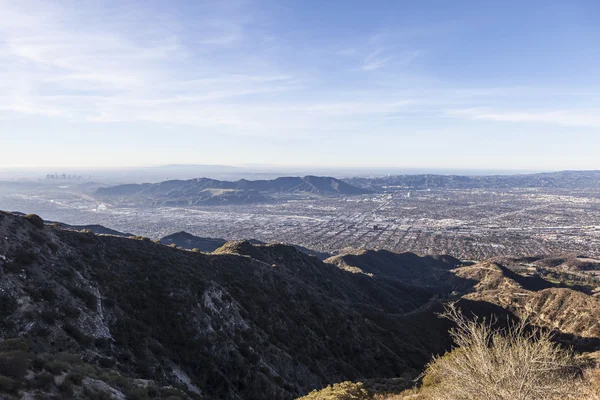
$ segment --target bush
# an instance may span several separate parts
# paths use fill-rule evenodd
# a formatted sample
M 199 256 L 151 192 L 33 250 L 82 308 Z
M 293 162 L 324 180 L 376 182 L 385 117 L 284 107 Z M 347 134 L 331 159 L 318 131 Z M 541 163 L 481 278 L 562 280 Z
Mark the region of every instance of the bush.
M 19 382 L 12 379 L 8 377 L 0 375 L 0 392 L 7 393 L 15 393 L 19 390 L 20 386 L 21 386 Z
M 73 286 L 69 288 L 70 292 L 74 295 L 82 299 L 88 308 L 93 311 L 97 309 L 97 297 L 91 292 L 83 288 Z
M 557 399 L 581 398 L 572 396 L 577 392 L 581 369 L 571 353 L 554 343 L 550 332 L 536 328 L 528 328 L 525 321 L 517 322 L 509 321 L 506 328 L 494 329 L 495 320 L 476 319 L 468 319 L 453 305 L 449 305 L 443 315 L 453 321 L 457 325 L 449 332 L 458 347 L 443 356 L 434 358 L 427 367 L 423 379 L 424 391 L 432 398 L 438 400 L 472 400 L 495 399 L 500 400 Z
M 23 351 L 9 351 L 11 352 L 0 353 L 0 375 L 2 375 L 19 380 L 22 380 L 25 376 L 30 365 L 30 358 L 29 354 Z
M 297 400 L 367 400 L 372 398 L 371 394 L 365 389 L 362 383 L 354 383 L 347 381 L 329 386 L 319 391 L 313 391 L 306 396 L 300 398 Z
M 29 214 L 24 217 L 35 226 L 40 229 L 44 228 L 44 222 L 42 218 L 35 214 Z
M 68 398 L 72 398 L 72 397 L 74 393 L 73 386 L 74 386 L 72 382 L 68 380 L 65 379 L 61 384 L 59 387 L 59 389 L 63 395 L 68 396 Z
M 77 342 L 83 345 L 90 345 L 93 341 L 93 339 L 89 336 L 82 332 L 74 325 L 67 323 L 63 325 L 63 327 L 64 331 L 69 335 L 74 338 Z
M 44 369 L 48 371 L 54 375 L 58 375 L 65 371 L 69 369 L 69 365 L 65 362 L 57 360 L 48 360 L 44 366 Z
M 50 373 L 45 371 L 35 376 L 34 380 L 34 384 L 36 388 L 48 388 L 54 385 L 54 376 Z
M 53 289 L 49 287 L 45 287 L 40 289 L 40 293 L 42 298 L 46 301 L 50 303 L 52 303 L 56 300 L 57 296 Z
M 59 318 L 60 314 L 54 310 L 45 310 L 41 312 L 41 318 L 43 322 L 49 325 L 53 325 L 55 321 Z
M 63 305 L 62 307 L 62 311 L 64 315 L 70 318 L 78 318 L 81 312 L 78 308 L 72 305 Z
M 38 254 L 36 253 L 32 250 L 28 250 L 24 248 L 21 248 L 15 252 L 14 259 L 16 263 L 22 265 L 20 266 L 25 266 L 33 264 L 38 258 Z
M 11 296 L 7 294 L 0 294 L 0 317 L 7 317 L 14 313 L 18 307 L 17 300 Z
M 21 338 L 10 338 L 4 340 L 0 342 L 0 352 L 21 351 L 25 351 L 25 352 L 29 350 L 29 346 L 25 340 Z
M 68 381 L 75 385 L 81 385 L 83 379 L 83 375 L 79 373 L 74 372 L 70 372 L 65 378 L 65 381 Z

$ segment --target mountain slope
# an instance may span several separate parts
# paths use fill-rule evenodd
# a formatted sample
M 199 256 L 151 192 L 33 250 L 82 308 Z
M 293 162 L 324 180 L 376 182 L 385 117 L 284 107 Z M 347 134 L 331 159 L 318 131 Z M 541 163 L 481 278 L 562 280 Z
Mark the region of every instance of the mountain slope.
M 0 313 L 0 332 L 3 339 L 18 337 L 26 341 L 36 356 L 66 352 L 80 355 L 85 362 L 98 367 L 107 366 L 128 378 L 151 379 L 159 385 L 180 385 L 190 397 L 199 392 L 206 398 L 245 399 L 290 399 L 331 382 L 348 379 L 404 376 L 415 376 L 432 354 L 444 351 L 450 344 L 446 334 L 447 324 L 439 320 L 427 304 L 433 293 L 429 290 L 389 279 L 349 273 L 285 245 L 254 246 L 247 242 L 228 243 L 212 255 L 178 250 L 148 241 L 64 230 L 53 226 L 39 227 L 24 217 L 0 213 L 0 236 L 7 239 L 0 242 Z
M 201 237 L 193 235 L 183 231 L 181 231 L 166 236 L 160 239 L 160 243 L 167 245 L 174 245 L 178 247 L 190 250 L 196 249 L 203 252 L 212 252 L 218 249 L 227 243 L 226 239 Z M 324 252 L 320 252 L 297 245 L 289 244 L 305 254 L 312 255 L 322 260 L 324 260 L 332 255 Z M 250 239 L 249 242 L 253 244 L 266 244 L 255 239 Z
M 385 250 L 359 250 L 353 253 L 346 253 L 334 256 L 325 261 L 348 271 L 370 275 L 382 276 L 399 279 L 405 282 L 418 285 L 437 286 L 447 283 L 455 276 L 449 270 L 460 265 L 460 261 L 450 256 L 442 256 L 434 257 L 430 256 L 420 257 L 412 253 L 395 253 Z
M 186 180 L 172 180 L 153 184 L 149 183 L 141 184 L 128 184 L 96 189 L 95 195 L 105 200 L 116 199 L 135 199 L 146 204 L 177 205 L 245 204 L 269 201 L 271 195 L 279 194 L 310 193 L 320 195 L 356 195 L 370 193 L 369 190 L 356 187 L 335 178 L 329 177 L 306 176 L 304 177 L 282 177 L 271 180 L 261 180 L 251 181 L 243 179 L 238 181 L 222 181 L 205 178 Z
M 183 231 L 181 231 L 166 236 L 160 239 L 160 243 L 167 245 L 174 245 L 186 249 L 197 249 L 202 252 L 211 252 L 224 245 L 227 241 L 224 239 L 216 238 L 198 237 Z

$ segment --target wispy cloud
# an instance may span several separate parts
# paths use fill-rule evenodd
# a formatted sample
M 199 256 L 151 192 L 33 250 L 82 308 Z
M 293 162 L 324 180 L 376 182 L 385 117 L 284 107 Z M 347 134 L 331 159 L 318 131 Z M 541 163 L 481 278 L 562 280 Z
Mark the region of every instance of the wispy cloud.
M 376 50 L 378 51 L 371 52 L 364 60 L 363 64 L 361 65 L 361 69 L 365 71 L 371 71 L 379 69 L 385 66 L 392 58 L 391 56 L 384 56 L 382 50 Z
M 116 7 L 108 16 L 94 10 L 84 13 L 77 7 L 61 7 L 59 2 L 0 1 L 0 75 L 0 118 L 28 118 L 32 116 L 99 123 L 147 121 L 164 124 L 220 129 L 232 134 L 287 136 L 325 132 L 369 131 L 375 121 L 387 121 L 391 124 L 416 115 L 430 118 L 451 116 L 459 119 L 550 123 L 568 126 L 600 126 L 598 109 L 547 111 L 496 111 L 498 98 L 507 103 L 512 98 L 522 98 L 534 89 L 444 84 L 434 79 L 424 79 L 418 84 L 404 76 L 398 67 L 412 63 L 426 53 L 407 46 L 401 48 L 394 47 L 394 35 L 381 33 L 348 43 L 346 47 L 328 44 L 325 51 L 329 57 L 344 56 L 342 71 L 351 75 L 343 84 L 327 86 L 333 74 L 315 58 L 306 60 L 274 32 L 261 30 L 257 33 L 248 26 L 250 20 L 244 11 L 232 16 L 231 8 L 223 11 L 214 2 L 202 3 L 198 7 L 215 7 L 198 13 L 207 17 L 203 23 L 148 11 L 124 12 Z M 265 38 L 271 38 L 265 48 L 260 47 Z M 332 48 L 343 48 L 333 55 Z M 472 108 L 482 104 L 490 108 Z
M 500 111 L 487 108 L 467 108 L 465 109 L 458 109 L 449 111 L 448 115 L 467 118 L 467 119 L 505 122 L 554 124 L 556 125 L 577 127 L 600 128 L 600 108 L 582 109 L 568 109 L 548 111 Z

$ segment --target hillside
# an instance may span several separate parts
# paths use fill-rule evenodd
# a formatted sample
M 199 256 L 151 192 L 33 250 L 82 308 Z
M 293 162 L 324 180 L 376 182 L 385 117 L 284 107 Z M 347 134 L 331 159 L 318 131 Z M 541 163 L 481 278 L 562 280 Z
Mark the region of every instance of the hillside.
M 2 320 L 0 330 L 3 339 L 20 338 L 30 349 L 28 368 L 34 368 L 32 360 L 67 353 L 89 365 L 107 371 L 94 373 L 95 379 L 118 372 L 126 379 L 151 379 L 153 387 L 177 386 L 185 390 L 187 397 L 201 392 L 207 398 L 289 399 L 337 380 L 409 375 L 414 377 L 433 353 L 443 351 L 449 344 L 444 321 L 438 320 L 429 308 L 420 309 L 433 296 L 431 290 L 392 280 L 349 273 L 285 245 L 253 245 L 247 242 L 228 243 L 213 254 L 197 253 L 175 249 L 149 241 L 65 230 L 55 226 L 44 226 L 26 218 L 3 213 L 0 217 L 0 252 Z M 11 378 L 23 380 L 23 390 L 33 392 L 39 390 L 24 375 Z M 114 390 L 124 390 L 125 383 L 117 387 L 106 378 Z
M 160 239 L 160 243 L 167 245 L 174 245 L 181 248 L 190 250 L 197 249 L 197 251 L 206 252 L 213 252 L 227 243 L 227 240 L 219 238 L 209 238 L 196 236 L 183 231 L 181 231 L 166 236 Z M 331 256 L 331 254 L 317 251 L 298 245 L 291 244 L 289 245 L 306 254 L 314 256 L 322 260 L 324 260 Z M 266 244 L 264 242 L 254 239 L 247 240 L 252 244 Z
M 430 256 L 420 257 L 412 253 L 395 253 L 385 250 L 359 250 L 354 252 L 337 255 L 330 258 L 325 261 L 347 271 L 374 276 L 385 277 L 398 279 L 404 282 L 435 287 L 440 287 L 454 280 L 455 276 L 451 273 L 451 269 L 460 265 L 460 261 L 450 256 L 442 256 L 434 257 Z
M 244 204 L 267 202 L 273 195 L 307 193 L 318 195 L 357 195 L 370 193 L 370 190 L 356 187 L 335 178 L 329 177 L 306 176 L 304 177 L 282 177 L 271 180 L 260 180 L 252 181 L 243 179 L 236 181 L 223 181 L 205 178 L 186 180 L 171 180 L 158 183 L 128 184 L 102 188 L 98 188 L 95 192 L 96 196 L 105 200 L 116 199 L 121 201 L 135 199 L 145 204 L 172 206 L 195 205 Z
M 183 231 L 181 231 L 166 236 L 160 239 L 160 243 L 167 245 L 174 245 L 188 250 L 197 249 L 202 252 L 211 252 L 224 245 L 227 241 L 224 239 L 216 238 L 198 237 Z
M 448 332 L 451 323 L 437 317 L 447 300 L 457 300 L 466 313 L 525 319 L 561 333 L 557 338 L 580 352 L 600 349 L 600 304 L 591 287 L 554 282 L 534 273 L 517 273 L 533 260 L 513 260 L 510 269 L 492 260 L 466 265 L 451 257 L 420 257 L 409 253 L 397 254 L 384 251 L 363 251 L 335 256 L 325 262 L 284 244 L 253 244 L 247 241 L 227 242 L 210 254 L 181 250 L 143 239 L 80 232 L 42 223 L 39 218 L 0 213 L 0 322 L 0 389 L 9 399 L 36 394 L 64 396 L 64 392 L 80 398 L 155 398 L 292 399 L 337 381 L 392 382 L 399 389 L 410 387 L 434 354 L 443 354 L 452 345 Z

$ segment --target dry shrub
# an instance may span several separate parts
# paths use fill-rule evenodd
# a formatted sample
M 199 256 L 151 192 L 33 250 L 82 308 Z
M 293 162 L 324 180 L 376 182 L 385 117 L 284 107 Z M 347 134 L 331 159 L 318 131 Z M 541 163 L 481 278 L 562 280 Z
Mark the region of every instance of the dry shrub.
M 581 394 L 580 397 L 581 400 L 600 400 L 600 369 L 596 368 L 592 368 L 594 369 L 589 369 L 584 372 L 584 378 L 581 384 L 580 389 Z
M 297 400 L 366 400 L 372 398 L 369 392 L 364 387 L 362 383 L 355 383 L 347 381 L 329 386 L 319 391 L 313 391 L 306 396 L 300 398 Z
M 583 383 L 581 371 L 572 353 L 552 342 L 552 335 L 549 331 L 536 328 L 528 328 L 525 320 L 518 323 L 509 321 L 506 328 L 496 330 L 493 326 L 495 321 L 475 318 L 468 319 L 452 304 L 447 306 L 443 316 L 455 322 L 456 326 L 449 332 L 458 347 L 441 357 L 435 357 L 424 372 L 422 398 L 441 400 L 509 400 L 582 399 L 581 388 Z

